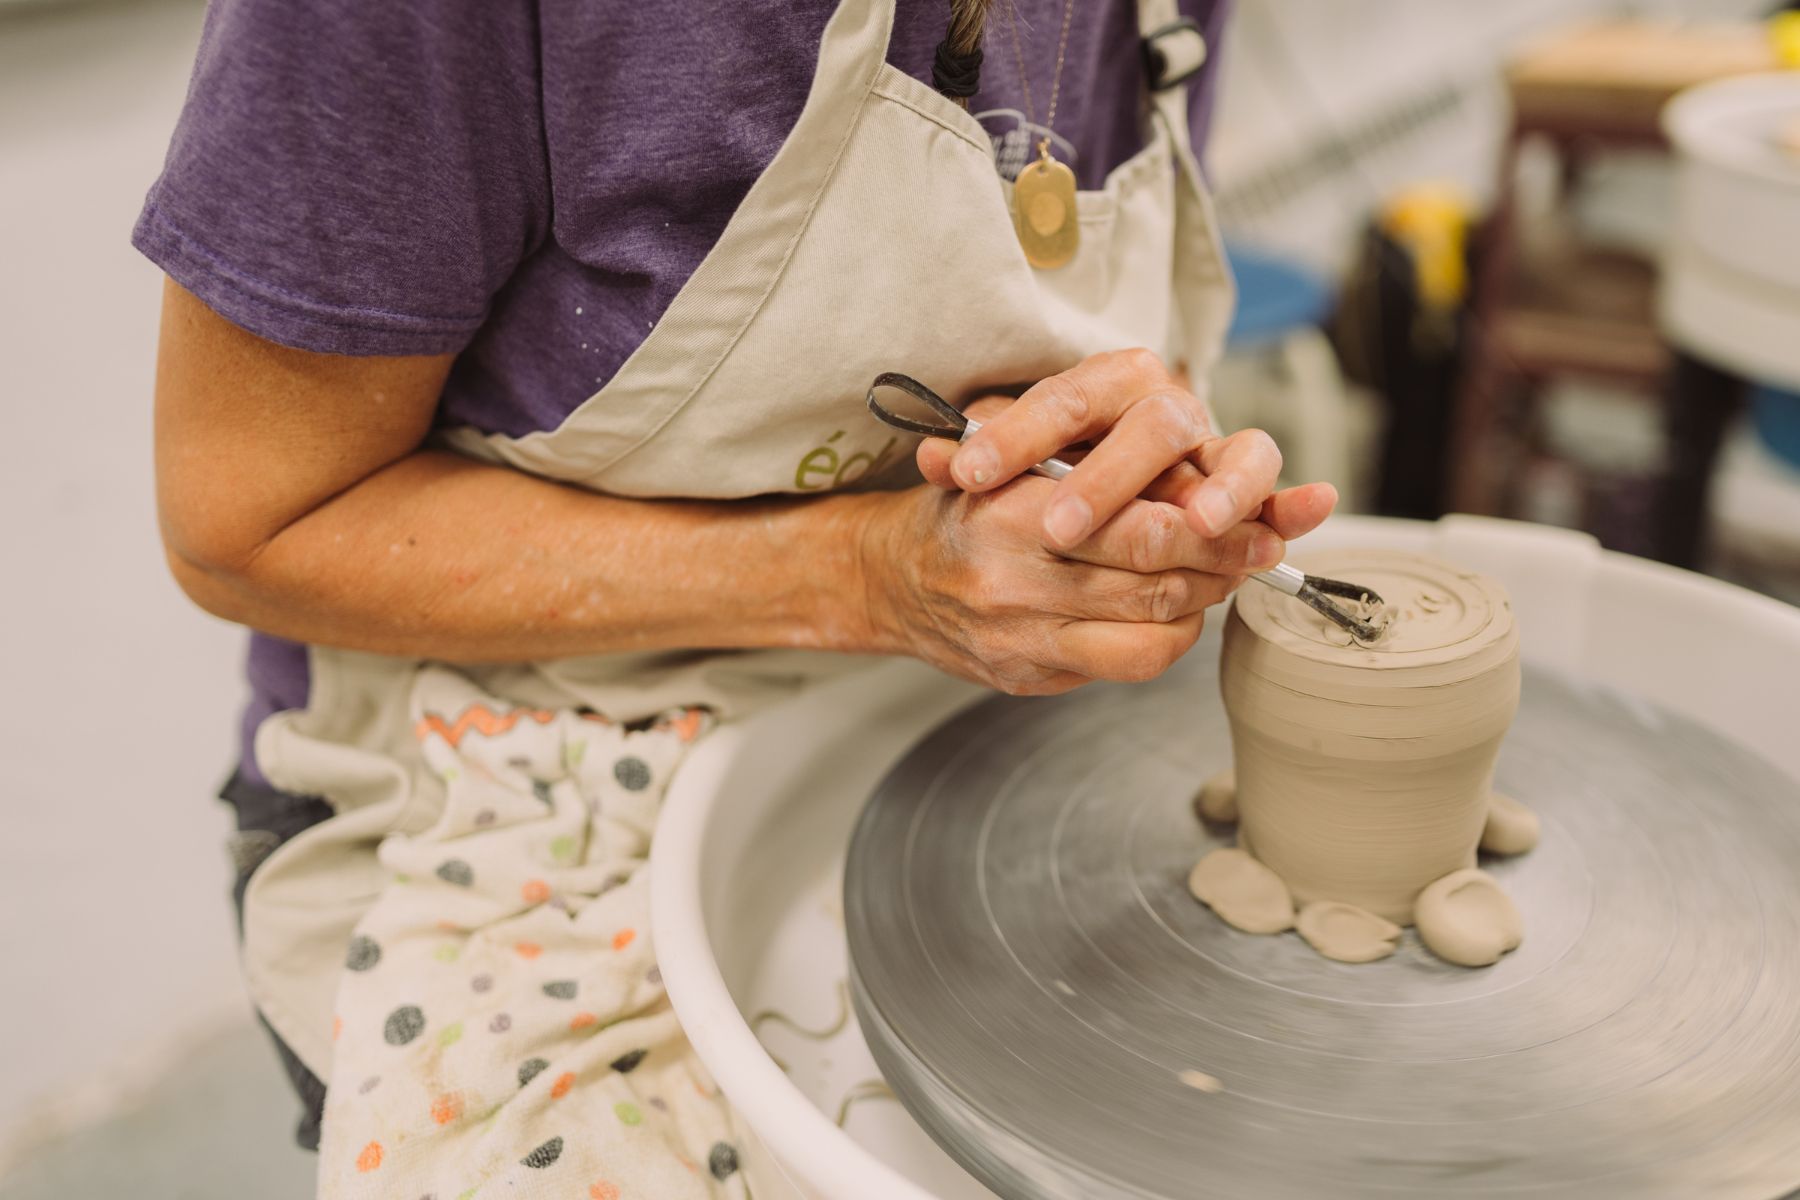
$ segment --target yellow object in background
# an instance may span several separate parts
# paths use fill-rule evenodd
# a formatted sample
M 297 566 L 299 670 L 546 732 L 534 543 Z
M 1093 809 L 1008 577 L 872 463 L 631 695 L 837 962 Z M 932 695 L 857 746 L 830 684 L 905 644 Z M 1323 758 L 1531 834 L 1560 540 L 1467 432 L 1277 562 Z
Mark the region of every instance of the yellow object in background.
M 1466 192 L 1453 184 L 1423 183 L 1406 187 L 1389 199 L 1380 212 L 1380 226 L 1384 233 L 1408 250 L 1414 263 L 1416 290 L 1425 307 L 1440 310 L 1454 309 L 1467 293 L 1468 281 L 1465 251 L 1468 230 L 1473 218 L 1473 204 Z
M 1769 35 L 1778 60 L 1783 67 L 1800 69 L 1800 11 L 1788 11 L 1773 16 L 1769 22 Z

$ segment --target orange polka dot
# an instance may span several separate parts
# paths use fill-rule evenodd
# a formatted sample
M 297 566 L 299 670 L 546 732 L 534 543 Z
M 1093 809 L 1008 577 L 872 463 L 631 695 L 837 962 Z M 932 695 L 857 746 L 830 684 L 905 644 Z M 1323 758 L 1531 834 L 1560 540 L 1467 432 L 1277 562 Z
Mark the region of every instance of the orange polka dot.
M 539 904 L 549 899 L 551 892 L 549 885 L 543 880 L 534 879 L 525 883 L 521 890 L 522 897 L 528 904 Z
M 619 1200 L 620 1194 L 619 1187 L 609 1182 L 603 1181 L 591 1185 L 589 1192 L 590 1200 Z
M 624 929 L 615 934 L 612 940 L 612 948 L 616 951 L 621 951 L 631 945 L 636 935 L 634 929 Z
M 460 927 L 456 922 L 446 919 L 440 919 L 435 923 L 438 930 L 445 932 L 461 932 Z
M 341 1016 L 334 1016 L 332 1024 L 332 1038 L 334 1041 L 339 1039 L 343 1026 L 343 1022 Z
M 551 1089 L 551 1094 L 554 1099 L 560 1099 L 567 1095 L 574 1085 L 576 1075 L 572 1072 L 566 1072 L 556 1079 Z
M 536 959 L 542 952 L 542 947 L 534 942 L 522 941 L 515 944 L 514 949 L 517 954 L 526 959 Z
M 434 1098 L 431 1107 L 431 1117 L 437 1125 L 447 1125 L 459 1119 L 463 1113 L 464 1106 L 462 1096 L 456 1093 L 446 1093 Z
M 381 1164 L 383 1156 L 383 1149 L 379 1142 L 372 1141 L 364 1147 L 355 1160 L 355 1165 L 358 1171 L 364 1173 L 370 1172 L 378 1168 Z
M 597 1023 L 598 1019 L 596 1015 L 590 1012 L 581 1012 L 571 1019 L 568 1027 L 572 1030 L 580 1030 L 591 1026 Z

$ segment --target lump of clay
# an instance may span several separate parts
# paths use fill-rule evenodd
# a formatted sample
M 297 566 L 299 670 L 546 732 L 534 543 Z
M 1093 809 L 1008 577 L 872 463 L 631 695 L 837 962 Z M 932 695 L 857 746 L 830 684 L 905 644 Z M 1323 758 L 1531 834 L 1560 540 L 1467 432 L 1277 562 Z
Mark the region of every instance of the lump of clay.
M 1319 901 L 1308 904 L 1299 911 L 1296 924 L 1300 934 L 1313 948 L 1326 957 L 1346 963 L 1363 963 L 1385 958 L 1393 953 L 1402 930 L 1400 926 L 1354 905 L 1333 901 Z
M 1483 832 L 1479 843 L 1482 850 L 1501 855 L 1515 855 L 1527 852 L 1537 845 L 1540 834 L 1540 819 L 1534 811 L 1510 797 L 1493 792 L 1488 799 L 1488 808 Z
M 1196 898 L 1211 907 L 1219 917 L 1240 930 L 1255 934 L 1273 934 L 1292 928 L 1295 922 L 1295 910 L 1287 888 L 1275 873 L 1240 849 L 1226 848 L 1212 851 L 1201 859 L 1190 874 L 1189 889 Z
M 1211 778 L 1205 783 L 1195 799 L 1195 811 L 1201 820 L 1213 823 L 1234 823 L 1237 819 L 1235 771 L 1227 770 Z
M 1514 904 L 1491 875 L 1472 868 L 1452 872 L 1426 887 L 1415 902 L 1415 925 L 1426 946 L 1440 958 L 1464 966 L 1489 966 L 1522 942 L 1522 919 Z

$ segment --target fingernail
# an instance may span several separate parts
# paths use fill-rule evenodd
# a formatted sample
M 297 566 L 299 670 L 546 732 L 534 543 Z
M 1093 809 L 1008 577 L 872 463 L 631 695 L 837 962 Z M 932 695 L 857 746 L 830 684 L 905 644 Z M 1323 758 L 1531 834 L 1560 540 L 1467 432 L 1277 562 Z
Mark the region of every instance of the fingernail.
M 1216 536 L 1223 533 L 1231 522 L 1236 507 L 1230 496 L 1222 491 L 1203 489 L 1194 501 L 1194 509 L 1201 522 L 1212 535 Z
M 1092 520 L 1092 511 L 1087 502 L 1079 496 L 1069 495 L 1060 498 L 1053 503 L 1046 514 L 1045 529 L 1050 538 L 1060 546 L 1071 546 L 1082 540 L 1088 534 Z
M 1253 539 L 1250 554 L 1250 566 L 1256 570 L 1263 570 L 1278 564 L 1285 556 L 1285 542 L 1276 534 L 1265 530 L 1257 533 Z
M 982 486 L 996 475 L 998 468 L 997 456 L 993 450 L 984 445 L 978 444 L 960 449 L 952 460 L 952 474 L 963 487 Z

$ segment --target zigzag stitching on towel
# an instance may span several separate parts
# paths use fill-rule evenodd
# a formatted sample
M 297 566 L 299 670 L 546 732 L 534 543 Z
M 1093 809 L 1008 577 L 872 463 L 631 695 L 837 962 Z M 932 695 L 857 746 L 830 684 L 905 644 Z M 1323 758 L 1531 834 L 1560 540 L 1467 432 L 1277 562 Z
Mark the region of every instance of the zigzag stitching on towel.
M 446 723 L 438 714 L 428 713 L 415 726 L 415 734 L 421 742 L 434 733 L 440 736 L 453 748 L 457 748 L 465 734 L 471 729 L 484 736 L 491 737 L 508 732 L 522 719 L 528 718 L 540 724 L 548 724 L 557 717 L 554 711 L 520 707 L 501 714 L 477 703 L 470 706 L 458 715 L 453 724 Z

